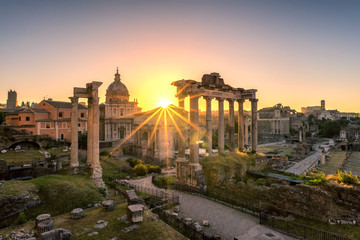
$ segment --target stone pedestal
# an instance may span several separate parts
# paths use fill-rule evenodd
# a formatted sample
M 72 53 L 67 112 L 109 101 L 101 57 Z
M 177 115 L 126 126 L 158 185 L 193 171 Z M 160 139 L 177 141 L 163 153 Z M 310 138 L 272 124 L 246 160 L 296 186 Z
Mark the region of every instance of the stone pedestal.
M 83 217 L 83 209 L 81 208 L 77 208 L 71 211 L 71 217 L 74 219 L 78 219 Z
M 114 202 L 113 200 L 107 200 L 102 202 L 102 206 L 104 209 L 104 210 L 108 211 L 112 211 L 115 207 Z
M 51 215 L 49 214 L 42 214 L 36 217 L 36 219 L 35 224 L 36 222 L 36 226 L 38 226 L 38 224 L 44 221 L 51 220 Z
M 136 204 L 134 205 L 129 205 L 127 209 L 127 216 L 129 221 L 133 223 L 141 222 L 143 221 L 144 211 L 144 206 L 141 204 Z
M 41 235 L 42 233 L 50 231 L 54 229 L 54 224 L 52 220 L 46 220 L 44 221 L 43 221 L 37 224 L 37 229 L 38 235 Z

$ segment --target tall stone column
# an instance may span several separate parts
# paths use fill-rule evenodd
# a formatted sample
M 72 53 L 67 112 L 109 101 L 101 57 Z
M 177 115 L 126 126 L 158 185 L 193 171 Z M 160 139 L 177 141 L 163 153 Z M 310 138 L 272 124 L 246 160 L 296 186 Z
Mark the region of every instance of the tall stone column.
M 212 115 L 211 104 L 212 98 L 210 97 L 204 97 L 206 101 L 206 132 L 207 148 L 207 152 L 210 157 L 212 154 L 212 127 L 213 129 L 212 122 Z
M 224 131 L 225 127 L 224 126 L 224 99 L 220 98 L 217 98 L 218 102 L 218 149 L 219 153 L 222 152 L 224 152 Z
M 190 159 L 189 164 L 192 165 L 199 165 L 199 136 L 198 129 L 193 128 L 195 127 L 190 127 Z M 199 118 L 198 101 L 199 97 L 194 97 L 190 96 L 190 122 L 191 122 L 197 127 L 199 127 Z
M 93 104 L 92 108 L 93 108 L 92 114 L 93 114 L 92 122 L 92 126 L 89 126 L 89 129 L 92 128 L 92 145 L 93 149 L 92 154 L 92 158 L 91 167 L 92 171 L 91 178 L 95 180 L 97 187 L 101 187 L 105 188 L 105 185 L 102 179 L 102 168 L 100 164 L 99 153 L 99 103 L 98 90 L 99 86 L 103 83 L 97 82 L 93 82 L 89 87 Z
M 93 129 L 93 111 L 94 113 L 93 104 L 93 99 L 92 97 L 88 97 L 88 122 L 87 141 L 87 159 L 86 164 L 89 166 L 91 166 L 93 157 Z
M 232 151 L 233 152 L 235 148 L 234 133 L 235 124 L 234 113 L 234 100 L 232 99 L 228 99 L 229 105 L 229 145 L 230 151 Z
M 249 146 L 249 117 L 247 114 L 245 118 L 244 129 L 244 146 L 245 144 L 247 149 Z
M 76 174 L 77 173 L 77 169 L 75 169 L 79 166 L 78 157 L 78 97 L 68 97 L 71 101 L 72 106 L 71 119 L 71 160 L 70 162 L 71 172 Z
M 186 133 L 185 133 L 187 129 L 185 124 L 183 120 L 181 119 L 178 124 L 182 135 L 185 137 L 183 138 L 181 137 L 179 132 L 178 141 L 178 157 L 177 162 L 184 162 L 186 161 L 185 154 L 185 139 Z M 182 112 L 178 113 L 186 118 L 188 117 L 184 116 L 184 103 L 185 97 L 183 96 L 179 96 L 178 98 L 179 110 Z
M 237 99 L 238 105 L 238 147 L 240 151 L 244 150 L 245 141 L 244 136 L 245 138 L 244 125 L 244 114 L 243 105 L 244 101 L 243 99 L 239 99 L 238 101 Z
M 251 99 L 251 109 L 252 113 L 251 124 L 251 130 L 252 128 L 251 134 L 252 146 L 252 150 L 256 151 L 257 149 L 258 137 L 258 133 L 257 116 L 257 105 L 258 99 Z

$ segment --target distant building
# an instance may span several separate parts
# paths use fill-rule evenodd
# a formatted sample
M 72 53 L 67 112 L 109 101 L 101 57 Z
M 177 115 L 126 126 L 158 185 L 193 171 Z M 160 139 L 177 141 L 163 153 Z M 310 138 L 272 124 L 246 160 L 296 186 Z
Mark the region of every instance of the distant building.
M 135 155 L 139 157 L 149 157 L 163 160 L 168 157 L 172 158 L 175 154 L 176 135 L 176 131 L 172 122 L 169 116 L 167 118 L 167 125 L 164 124 L 164 113 L 160 119 L 159 113 L 151 119 L 148 118 L 159 109 L 154 109 L 143 113 L 138 105 L 137 100 L 129 101 L 130 94 L 126 86 L 121 82 L 120 75 L 117 71 L 113 82 L 108 87 L 106 91 L 106 102 L 100 105 L 100 144 L 103 149 L 107 147 L 120 150 L 118 155 L 125 154 Z M 155 125 L 159 117 L 158 125 Z
M 340 115 L 339 111 L 335 110 L 326 110 L 325 105 L 325 100 L 321 100 L 321 106 L 314 106 L 302 107 L 301 110 L 303 114 L 307 117 L 311 116 L 312 114 L 315 118 L 320 120 L 324 118 L 325 119 L 334 120 L 338 119 Z
M 10 126 L 19 131 L 33 135 L 47 135 L 55 140 L 66 141 L 71 141 L 71 103 L 69 102 L 53 101 L 50 99 L 41 101 L 35 108 L 20 108 L 6 114 L 6 125 Z M 79 132 L 84 134 L 87 130 L 87 108 L 84 106 L 79 104 Z
M 276 106 L 260 109 L 258 112 L 258 133 L 261 134 L 289 134 L 290 128 L 290 116 L 294 114 L 295 114 L 296 111 L 292 109 L 288 106 L 282 106 L 282 104 L 281 104 L 274 105 Z
M 6 107 L 8 109 L 15 109 L 17 106 L 17 95 L 16 91 L 14 91 L 10 90 L 9 92 L 8 90 L 8 97 Z
M 360 116 L 359 113 L 344 112 L 340 112 L 340 118 L 347 118 L 345 119 L 350 120 L 352 118 L 356 118 Z

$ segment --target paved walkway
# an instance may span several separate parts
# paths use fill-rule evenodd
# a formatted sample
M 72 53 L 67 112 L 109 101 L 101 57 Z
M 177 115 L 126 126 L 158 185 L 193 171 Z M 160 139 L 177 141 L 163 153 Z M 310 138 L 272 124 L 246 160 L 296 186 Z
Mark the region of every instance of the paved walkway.
M 321 157 L 321 152 L 323 147 L 327 153 L 331 145 L 334 145 L 334 141 L 330 140 L 329 142 L 325 142 L 318 144 L 314 145 L 315 150 L 316 149 L 315 153 L 314 153 L 306 158 L 296 163 L 291 167 L 284 171 L 290 173 L 294 174 L 299 175 L 303 174 L 307 170 L 312 168 L 318 164 Z
M 182 192 L 174 191 L 180 198 L 180 208 L 179 217 L 189 217 L 200 223 L 204 220 L 208 220 L 211 226 L 205 229 L 206 231 L 214 235 L 220 236 L 221 239 L 232 240 L 236 237 L 243 240 L 292 240 L 293 238 L 279 233 L 264 226 L 259 224 L 259 219 L 253 216 L 244 213 L 224 205 L 201 197 L 197 195 L 194 195 Z M 139 185 L 150 187 L 154 187 L 151 182 L 151 176 L 142 179 L 132 180 L 129 182 Z M 265 235 L 270 233 L 274 236 L 272 237 Z

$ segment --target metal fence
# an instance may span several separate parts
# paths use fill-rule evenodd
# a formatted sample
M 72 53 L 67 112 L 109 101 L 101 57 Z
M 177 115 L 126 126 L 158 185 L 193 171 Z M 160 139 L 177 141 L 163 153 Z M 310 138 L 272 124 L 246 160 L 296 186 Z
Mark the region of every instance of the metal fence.
M 283 233 L 304 239 L 309 240 L 352 240 L 349 238 L 332 233 L 322 230 L 314 228 L 304 225 L 293 222 L 290 222 L 267 214 L 266 210 L 260 214 L 260 224 L 263 224 Z
M 144 193 L 160 198 L 165 199 L 170 202 L 175 204 L 179 204 L 179 196 L 168 190 L 160 189 L 153 187 L 149 187 L 141 185 L 134 184 L 129 182 L 130 181 L 122 180 L 116 182 L 118 183 L 129 188 L 132 188 L 136 190 L 137 191 Z

